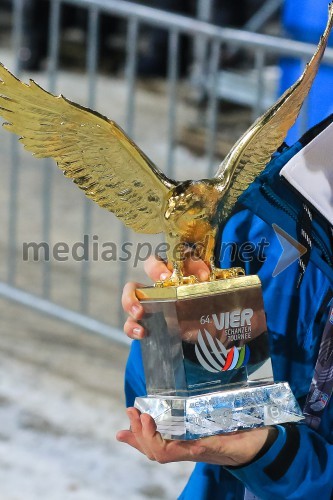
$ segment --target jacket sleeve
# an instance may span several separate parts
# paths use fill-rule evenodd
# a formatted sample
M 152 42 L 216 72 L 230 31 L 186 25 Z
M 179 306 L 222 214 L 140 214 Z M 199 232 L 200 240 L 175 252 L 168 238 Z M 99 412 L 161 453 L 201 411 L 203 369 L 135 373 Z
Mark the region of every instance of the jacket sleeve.
M 288 424 L 283 426 L 278 426 L 278 437 L 266 453 L 262 457 L 246 466 L 235 468 L 227 467 L 230 473 L 244 483 L 249 490 L 263 500 L 269 499 L 280 500 L 290 499 L 295 500 L 313 499 L 328 500 L 333 499 L 333 445 L 328 442 L 319 434 L 303 424 Z

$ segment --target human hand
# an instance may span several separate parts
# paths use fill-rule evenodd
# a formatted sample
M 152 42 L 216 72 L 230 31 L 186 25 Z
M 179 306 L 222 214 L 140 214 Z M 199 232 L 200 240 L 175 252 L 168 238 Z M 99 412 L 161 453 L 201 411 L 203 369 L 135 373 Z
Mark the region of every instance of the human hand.
M 124 286 L 122 297 L 122 305 L 125 312 L 129 314 L 129 316 L 124 325 L 124 331 L 131 339 L 141 339 L 145 336 L 144 328 L 137 322 L 143 317 L 144 310 L 136 296 L 135 291 L 139 286 L 144 286 L 138 283 L 130 282 Z M 146 261 L 144 267 L 146 273 L 153 281 L 164 280 L 168 278 L 171 274 L 171 272 L 164 261 L 158 260 L 155 256 L 151 256 Z M 185 275 L 196 275 L 200 282 L 209 279 L 209 270 L 206 264 L 201 260 L 188 258 L 184 263 Z
M 126 443 L 135 448 L 152 460 L 162 463 L 184 461 L 203 462 L 213 464 L 229 466 L 237 466 L 244 465 L 252 460 L 265 445 L 269 445 L 274 441 L 278 431 L 275 427 L 264 427 L 247 431 L 230 434 L 212 436 L 198 440 L 185 441 L 164 439 L 156 429 L 156 425 L 152 417 L 147 414 L 142 414 L 135 408 L 128 408 L 127 413 L 130 420 L 130 430 L 122 430 L 117 433 L 117 440 Z

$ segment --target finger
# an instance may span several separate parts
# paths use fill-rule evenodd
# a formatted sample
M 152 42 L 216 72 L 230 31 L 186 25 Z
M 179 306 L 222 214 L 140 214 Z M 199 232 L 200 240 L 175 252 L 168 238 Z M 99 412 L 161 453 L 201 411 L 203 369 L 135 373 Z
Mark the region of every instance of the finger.
M 151 449 L 150 441 L 146 439 L 143 435 L 142 428 L 142 424 L 140 416 L 140 412 L 134 408 L 128 408 L 127 413 L 130 419 L 131 429 L 132 432 L 135 437 L 138 446 L 141 451 L 151 460 L 155 460 L 155 456 Z
M 120 442 L 126 443 L 136 449 L 142 453 L 143 453 L 143 451 L 137 441 L 134 434 L 129 430 L 121 430 L 116 433 L 116 439 Z
M 193 275 L 197 276 L 200 281 L 204 281 L 208 280 L 210 272 L 210 271 L 207 265 L 200 259 L 195 258 L 190 256 L 185 260 L 184 264 L 185 274 L 188 275 Z
M 122 295 L 122 306 L 125 312 L 132 316 L 134 319 L 138 320 L 142 318 L 143 314 L 143 308 L 138 299 L 135 292 L 136 288 L 144 285 L 138 284 L 140 283 L 128 282 L 124 287 Z
M 148 276 L 154 281 L 164 280 L 170 276 L 171 272 L 168 268 L 166 263 L 152 255 L 145 261 L 144 266 L 145 271 Z
M 178 441 L 180 440 L 171 441 L 165 440 L 157 430 L 157 426 L 152 417 L 147 414 L 141 414 L 140 419 L 142 424 L 142 428 L 141 432 L 142 436 L 142 442 L 144 445 L 150 452 L 156 461 L 160 463 L 167 463 L 187 460 L 194 461 L 203 461 L 201 457 L 206 448 L 200 445 L 200 441 Z
M 140 418 L 142 425 L 142 439 L 140 442 L 145 448 L 145 454 L 152 460 L 158 461 L 160 463 L 167 463 L 171 461 L 168 456 L 166 452 L 166 441 L 164 440 L 159 432 L 157 432 L 157 427 L 155 422 L 151 416 L 147 414 L 142 414 Z
M 140 418 L 140 411 L 133 407 L 129 407 L 126 411 L 130 421 L 130 427 L 133 434 L 141 434 L 142 432 L 142 426 Z
M 128 317 L 124 325 L 124 331 L 129 338 L 137 340 L 143 339 L 145 335 L 145 331 L 144 328 L 133 319 L 134 318 Z
M 142 426 L 142 435 L 145 440 L 150 441 L 154 438 L 155 438 L 157 444 L 160 443 L 161 445 L 164 441 L 160 434 L 160 433 L 157 432 L 157 427 L 155 422 L 153 418 L 148 414 L 141 414 L 140 418 Z

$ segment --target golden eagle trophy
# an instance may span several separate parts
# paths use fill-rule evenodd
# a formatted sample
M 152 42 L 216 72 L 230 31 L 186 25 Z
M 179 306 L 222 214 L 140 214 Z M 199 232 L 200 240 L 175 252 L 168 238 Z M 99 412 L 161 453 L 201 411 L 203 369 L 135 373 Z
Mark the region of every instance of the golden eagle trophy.
M 168 178 L 147 157 L 116 123 L 97 113 L 72 102 L 61 95 L 57 97 L 45 91 L 31 80 L 28 85 L 15 78 L 4 66 L 0 64 L 0 114 L 6 121 L 4 128 L 18 135 L 25 148 L 38 158 L 52 157 L 65 175 L 73 180 L 88 196 L 102 207 L 114 213 L 127 226 L 140 233 L 164 233 L 168 246 L 168 262 L 173 271 L 171 277 L 153 287 L 136 290 L 146 312 L 144 321 L 148 336 L 141 342 L 148 396 L 136 399 L 136 407 L 153 416 L 161 433 L 170 439 L 187 439 L 301 419 L 302 414 L 288 384 L 284 382 L 274 383 L 268 347 L 267 331 L 259 277 L 245 276 L 240 268 L 225 270 L 215 268 L 213 256 L 218 226 L 227 219 L 239 197 L 262 171 L 296 119 L 313 82 L 326 46 L 333 19 L 333 7 L 330 3 L 328 24 L 315 53 L 300 79 L 261 117 L 241 137 L 221 164 L 213 179 L 178 182 Z M 195 277 L 185 277 L 183 271 L 185 244 L 195 247 L 197 242 L 206 242 L 201 256 L 210 269 L 210 280 L 205 283 L 197 283 Z

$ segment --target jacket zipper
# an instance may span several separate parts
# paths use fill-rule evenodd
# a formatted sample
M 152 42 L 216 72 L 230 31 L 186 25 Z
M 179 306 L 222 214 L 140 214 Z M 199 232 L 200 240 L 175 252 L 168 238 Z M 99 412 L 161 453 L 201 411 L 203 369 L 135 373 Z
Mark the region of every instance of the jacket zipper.
M 263 184 L 260 186 L 260 190 L 268 202 L 276 208 L 278 208 L 282 210 L 297 223 L 298 215 L 295 209 L 285 202 L 281 200 L 271 188 L 267 184 Z M 322 253 L 327 263 L 333 268 L 333 261 L 330 255 L 328 247 L 317 237 L 315 233 L 312 233 L 312 237 L 313 241 Z

